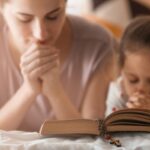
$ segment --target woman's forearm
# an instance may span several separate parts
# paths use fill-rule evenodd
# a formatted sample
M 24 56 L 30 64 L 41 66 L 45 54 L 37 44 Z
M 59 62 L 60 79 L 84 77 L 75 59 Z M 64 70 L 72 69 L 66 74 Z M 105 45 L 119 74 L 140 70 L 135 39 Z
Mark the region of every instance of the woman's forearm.
M 44 93 L 45 95 L 48 99 L 52 107 L 57 119 L 69 119 L 82 118 L 82 117 L 78 109 L 75 107 L 67 96 L 60 83 L 56 82 L 58 81 L 48 84 L 48 81 L 47 81 L 44 88 Z
M 36 97 L 36 95 L 31 91 L 29 89 L 25 84 L 23 84 L 14 96 L 2 107 L 1 106 L 0 113 L 0 129 L 7 130 L 16 130 L 19 126 L 21 124 L 22 120 L 29 109 L 31 105 Z

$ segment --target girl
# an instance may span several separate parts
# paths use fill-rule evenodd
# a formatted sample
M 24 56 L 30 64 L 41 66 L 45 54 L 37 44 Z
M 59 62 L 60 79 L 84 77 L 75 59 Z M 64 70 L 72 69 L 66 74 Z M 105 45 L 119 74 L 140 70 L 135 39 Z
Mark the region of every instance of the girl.
M 129 24 L 129 25 L 126 29 L 121 40 L 121 41 L 118 58 L 120 73 L 121 71 L 121 75 L 117 80 L 117 81 L 111 83 L 110 86 L 107 101 L 107 108 L 106 115 L 110 114 L 111 112 L 119 109 L 128 108 L 137 108 L 150 109 L 150 16 L 143 16 L 145 17 L 141 17 L 137 18 Z

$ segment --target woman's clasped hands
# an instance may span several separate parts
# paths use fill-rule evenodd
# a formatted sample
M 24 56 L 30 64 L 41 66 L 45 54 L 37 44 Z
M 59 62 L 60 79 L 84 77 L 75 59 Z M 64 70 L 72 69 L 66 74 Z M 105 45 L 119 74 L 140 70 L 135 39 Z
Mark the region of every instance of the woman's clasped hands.
M 21 58 L 21 61 L 20 66 L 24 81 L 24 83 L 34 94 L 38 94 L 42 92 L 43 90 L 43 84 L 45 85 L 48 80 L 54 81 L 59 79 L 59 51 L 55 48 L 51 46 L 46 46 L 42 45 L 32 44 L 32 46 L 26 51 L 24 53 Z

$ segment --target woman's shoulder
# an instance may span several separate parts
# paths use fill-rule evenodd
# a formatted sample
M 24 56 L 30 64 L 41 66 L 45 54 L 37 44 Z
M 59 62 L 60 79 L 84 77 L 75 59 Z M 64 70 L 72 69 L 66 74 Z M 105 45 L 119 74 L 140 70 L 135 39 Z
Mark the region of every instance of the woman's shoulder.
M 2 17 L 0 13 L 0 50 L 2 46 L 3 48 L 4 40 L 5 36 L 4 35 L 5 32 L 4 32 L 6 28 L 6 26 Z
M 6 29 L 5 26 L 0 26 L 0 57 L 1 61 L 7 59 L 3 57 L 5 56 L 4 55 L 8 54 L 6 52 L 7 45 L 5 44 L 7 43 L 6 40 L 7 42 L 6 36 L 7 32 L 6 34 L 5 29 Z
M 107 42 L 111 40 L 112 38 L 111 34 L 101 26 L 86 19 L 82 17 L 78 16 L 68 15 L 69 20 L 71 24 L 71 26 L 76 37 L 77 38 L 84 39 L 88 40 L 87 39 L 93 40 L 92 39 L 94 40 L 103 41 Z
M 5 25 L 4 19 L 3 18 L 1 14 L 0 15 L 0 30 L 2 30 Z

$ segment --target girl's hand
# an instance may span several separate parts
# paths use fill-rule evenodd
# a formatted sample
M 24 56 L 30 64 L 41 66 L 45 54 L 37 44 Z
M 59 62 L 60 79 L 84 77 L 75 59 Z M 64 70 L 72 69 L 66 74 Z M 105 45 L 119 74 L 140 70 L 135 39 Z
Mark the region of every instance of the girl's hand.
M 149 94 L 145 94 L 137 92 L 133 94 L 134 95 L 130 97 L 126 104 L 127 108 L 137 108 L 146 109 L 150 109 L 150 95 Z
M 22 55 L 21 59 L 21 63 L 20 65 L 21 71 L 23 75 L 24 80 L 24 84 L 26 84 L 33 93 L 39 94 L 41 92 L 41 88 L 42 80 L 40 78 L 41 76 L 50 70 L 54 67 L 53 60 L 55 60 L 57 53 L 52 49 L 44 47 L 36 46 L 37 45 L 33 45 Z

